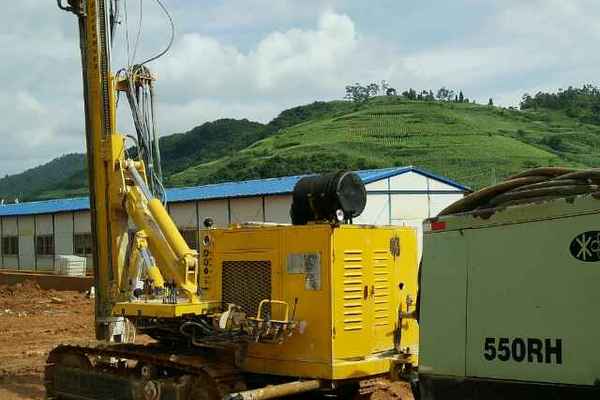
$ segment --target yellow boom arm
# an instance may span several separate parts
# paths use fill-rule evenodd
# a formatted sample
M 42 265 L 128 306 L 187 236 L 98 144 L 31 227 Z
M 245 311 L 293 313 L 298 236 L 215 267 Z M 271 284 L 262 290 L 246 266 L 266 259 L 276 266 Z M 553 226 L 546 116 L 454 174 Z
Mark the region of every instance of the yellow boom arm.
M 197 283 L 197 253 L 189 248 L 161 202 L 149 190 L 147 168 L 160 168 L 158 155 L 145 166 L 143 153 L 138 142 L 138 154 L 141 159 L 135 161 L 126 159 L 125 137 L 116 131 L 116 107 L 115 100 L 117 91 L 126 91 L 131 104 L 137 102 L 135 95 L 137 88 L 146 87 L 153 79 L 145 65 L 136 70 L 132 67 L 117 79 L 110 69 L 110 33 L 115 22 L 111 19 L 108 2 L 104 0 L 56 0 L 59 7 L 76 15 L 79 22 L 85 109 L 86 133 L 90 195 L 90 205 L 94 243 L 94 270 L 96 297 L 96 337 L 100 340 L 110 340 L 118 335 L 117 331 L 123 317 L 130 316 L 125 311 L 115 312 L 115 305 L 130 301 L 132 274 L 136 274 L 140 255 L 145 258 L 145 275 L 159 287 L 168 285 L 173 295 L 172 302 L 190 306 L 198 304 Z M 134 243 L 129 243 L 129 223 L 131 219 L 141 233 L 134 235 Z M 158 303 L 161 315 L 169 314 L 173 304 Z M 157 185 L 156 180 L 151 181 L 153 187 Z M 139 126 L 135 125 L 139 135 Z
M 173 221 L 160 201 L 151 195 L 144 180 L 138 171 L 133 161 L 129 160 L 126 163 L 126 169 L 135 185 L 126 188 L 126 205 L 128 213 L 132 218 L 136 226 L 144 231 L 147 236 L 148 247 L 153 255 L 157 259 L 159 269 L 164 276 L 175 281 L 176 285 L 184 291 L 191 303 L 198 303 L 197 288 L 197 252 L 189 248 Z

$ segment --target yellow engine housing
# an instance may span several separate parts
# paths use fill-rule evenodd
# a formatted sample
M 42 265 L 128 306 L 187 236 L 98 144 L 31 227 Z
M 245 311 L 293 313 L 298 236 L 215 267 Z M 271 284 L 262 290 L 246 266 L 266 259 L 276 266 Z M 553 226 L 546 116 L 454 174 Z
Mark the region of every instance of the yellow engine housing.
M 414 310 L 417 291 L 417 245 L 415 229 L 405 227 L 380 227 L 353 225 L 335 226 L 320 224 L 301 226 L 237 226 L 221 229 L 210 229 L 201 232 L 202 243 L 199 278 L 203 298 L 238 304 L 249 314 L 255 313 L 259 302 L 264 299 L 286 301 L 290 306 L 290 313 L 300 325 L 300 330 L 281 344 L 251 343 L 240 367 L 247 372 L 337 380 L 389 373 L 393 365 L 400 363 L 416 365 L 418 354 L 418 329 L 416 321 L 399 316 Z M 272 318 L 278 318 L 275 306 Z

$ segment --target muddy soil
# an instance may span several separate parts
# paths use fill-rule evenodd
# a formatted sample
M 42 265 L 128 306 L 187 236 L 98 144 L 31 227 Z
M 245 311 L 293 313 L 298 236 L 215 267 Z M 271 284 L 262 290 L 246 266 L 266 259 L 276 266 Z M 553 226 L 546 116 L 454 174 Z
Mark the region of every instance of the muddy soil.
M 24 283 L 11 286 L 0 286 L 0 399 L 7 400 L 44 399 L 44 391 L 42 377 L 46 358 L 50 350 L 61 343 L 88 343 L 93 340 L 93 300 L 88 299 L 84 293 L 47 290 L 42 290 L 34 283 L 28 281 Z
M 64 291 L 42 290 L 35 283 L 27 282 L 11 286 L 0 286 L 0 400 L 44 400 L 43 372 L 47 355 L 53 348 L 62 343 L 81 344 L 90 344 L 94 339 L 94 301 L 88 298 L 84 293 Z M 407 389 L 399 384 L 374 394 L 371 398 L 378 400 L 405 398 L 399 395 Z M 139 342 L 150 342 L 149 338 L 141 336 Z

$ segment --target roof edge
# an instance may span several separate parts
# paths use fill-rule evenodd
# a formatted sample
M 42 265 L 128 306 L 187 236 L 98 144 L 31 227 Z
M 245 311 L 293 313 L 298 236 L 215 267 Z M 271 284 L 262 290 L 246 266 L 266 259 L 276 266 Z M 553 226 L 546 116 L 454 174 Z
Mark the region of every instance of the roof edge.
M 89 197 L 75 197 L 69 198 L 44 200 L 11 204 L 0 205 L 0 216 L 4 217 L 47 214 L 76 211 L 89 210 Z M 365 185 L 370 183 L 411 172 L 440 181 L 464 192 L 472 191 L 469 187 L 462 185 L 451 179 L 433 173 L 424 169 L 412 166 L 394 167 L 353 171 L 368 176 L 362 179 Z M 294 175 L 290 176 L 227 182 L 196 186 L 168 188 L 167 192 L 171 190 L 178 191 L 189 191 L 216 187 L 220 185 L 239 185 L 251 183 L 270 182 L 281 180 L 297 179 L 315 174 L 308 174 L 304 175 Z M 289 194 L 293 192 L 293 188 L 289 190 L 275 190 L 271 192 L 231 195 L 226 195 L 203 198 L 199 197 L 181 198 L 171 203 L 181 203 L 197 201 L 220 200 L 234 198 L 251 197 Z M 88 204 L 80 204 L 84 202 Z

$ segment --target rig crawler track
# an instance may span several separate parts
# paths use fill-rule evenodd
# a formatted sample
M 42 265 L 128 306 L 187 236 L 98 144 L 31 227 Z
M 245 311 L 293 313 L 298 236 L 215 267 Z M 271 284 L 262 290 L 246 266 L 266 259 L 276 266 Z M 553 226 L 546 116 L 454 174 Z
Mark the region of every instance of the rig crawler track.
M 50 353 L 45 373 L 45 385 L 48 399 L 112 400 L 161 400 L 165 399 L 180 400 L 192 399 L 205 400 L 221 399 L 225 394 L 245 389 L 244 378 L 238 369 L 233 366 L 232 360 L 223 360 L 209 352 L 205 354 L 187 353 L 178 348 L 167 348 L 156 345 L 125 345 L 85 346 L 63 345 L 56 348 Z

